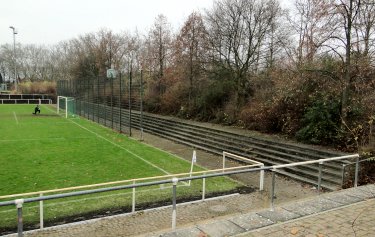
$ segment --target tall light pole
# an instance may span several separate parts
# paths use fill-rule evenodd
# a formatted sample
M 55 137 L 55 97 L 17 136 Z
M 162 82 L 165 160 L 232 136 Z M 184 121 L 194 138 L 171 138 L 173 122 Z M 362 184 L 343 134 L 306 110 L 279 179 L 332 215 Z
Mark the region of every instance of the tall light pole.
M 12 29 L 13 33 L 13 55 L 14 71 L 15 85 L 15 89 L 16 93 L 18 91 L 17 82 L 17 75 L 16 58 L 16 47 L 15 36 L 18 32 L 16 31 L 15 27 L 11 26 L 8 28 Z

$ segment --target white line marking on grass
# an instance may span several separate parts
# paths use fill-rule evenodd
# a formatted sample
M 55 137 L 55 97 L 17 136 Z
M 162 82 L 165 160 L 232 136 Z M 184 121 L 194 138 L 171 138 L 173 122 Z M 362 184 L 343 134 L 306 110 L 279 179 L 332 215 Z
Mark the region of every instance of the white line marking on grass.
M 83 129 L 89 132 L 106 141 L 119 148 L 124 150 L 130 154 L 138 158 L 146 163 L 159 170 L 169 175 L 170 173 L 163 169 L 159 167 L 138 155 L 120 145 L 115 143 L 112 141 L 87 128 L 73 121 L 69 120 L 70 121 Z
M 17 126 L 19 124 L 17 116 L 15 112 L 13 110 L 14 119 L 15 118 Z
M 75 122 L 76 121 L 69 120 L 70 122 L 87 131 L 108 142 L 117 147 L 124 150 L 130 154 L 136 157 L 153 167 L 165 173 L 166 174 L 170 175 L 170 173 L 147 160 L 127 149 L 120 145 L 115 143 L 112 141 L 85 127 Z M 56 112 L 47 107 L 49 110 L 56 113 Z

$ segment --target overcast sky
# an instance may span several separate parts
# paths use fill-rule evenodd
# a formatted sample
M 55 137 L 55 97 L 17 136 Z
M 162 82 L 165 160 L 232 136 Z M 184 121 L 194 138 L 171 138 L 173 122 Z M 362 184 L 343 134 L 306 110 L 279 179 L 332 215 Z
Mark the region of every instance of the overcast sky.
M 25 44 L 43 44 L 48 45 L 57 43 L 63 40 L 67 40 L 89 32 L 95 32 L 102 28 L 106 28 L 112 30 L 117 33 L 123 31 L 133 31 L 136 29 L 142 33 L 147 32 L 154 22 L 155 19 L 158 14 L 164 14 L 175 29 L 183 24 L 189 14 L 196 10 L 210 9 L 212 7 L 214 0 L 2 0 L 0 4 L 0 44 L 13 43 L 12 32 L 9 26 L 15 26 L 19 33 L 16 36 L 16 41 Z

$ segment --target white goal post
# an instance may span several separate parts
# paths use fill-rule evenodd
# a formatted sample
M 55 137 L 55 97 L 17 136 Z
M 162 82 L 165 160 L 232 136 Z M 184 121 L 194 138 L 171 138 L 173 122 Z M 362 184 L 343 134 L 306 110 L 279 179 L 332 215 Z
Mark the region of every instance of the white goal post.
M 69 115 L 73 115 L 73 117 L 75 112 L 74 109 L 74 103 L 70 103 L 75 100 L 74 99 L 73 97 L 59 96 L 58 95 L 57 102 L 57 114 L 60 114 L 60 112 L 64 113 L 65 118 L 68 118 Z

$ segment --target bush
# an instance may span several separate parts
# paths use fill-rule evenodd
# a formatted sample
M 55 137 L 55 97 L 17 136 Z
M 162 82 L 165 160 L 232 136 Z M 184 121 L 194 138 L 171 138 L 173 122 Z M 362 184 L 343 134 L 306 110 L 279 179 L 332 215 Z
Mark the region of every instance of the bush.
M 56 94 L 56 82 L 52 81 L 42 81 L 34 82 L 26 81 L 28 82 L 23 82 L 18 85 L 18 89 L 20 93 L 25 94 Z
M 216 81 L 210 85 L 208 89 L 202 92 L 201 96 L 197 99 L 196 110 L 197 116 L 199 119 L 208 121 L 217 119 L 215 115 L 220 115 L 223 107 L 230 99 L 233 86 L 234 86 L 232 81 L 223 80 L 221 81 Z
M 332 143 L 336 143 L 338 137 L 340 133 L 340 103 L 338 100 L 330 99 L 327 100 L 323 99 L 316 99 L 311 106 L 307 108 L 302 120 L 302 128 L 296 133 L 296 137 L 298 140 L 314 144 L 331 145 Z

